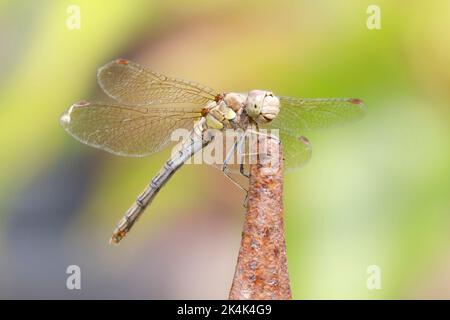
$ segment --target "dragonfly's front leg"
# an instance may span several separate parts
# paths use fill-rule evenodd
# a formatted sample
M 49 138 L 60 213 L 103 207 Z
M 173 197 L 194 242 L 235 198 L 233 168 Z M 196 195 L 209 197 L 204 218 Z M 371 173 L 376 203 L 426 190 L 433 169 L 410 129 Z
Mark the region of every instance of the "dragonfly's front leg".
M 240 134 L 237 139 L 236 141 L 228 152 L 225 158 L 222 166 L 222 170 L 226 177 L 247 194 L 248 190 L 238 181 L 234 178 L 233 178 L 229 169 L 228 165 L 235 152 L 240 149 L 240 147 L 245 141 L 245 134 Z M 242 157 L 237 160 L 243 165 Z M 241 153 L 240 155 L 238 151 L 238 157 L 241 157 Z
M 249 172 L 247 173 L 246 174 L 244 167 L 244 165 L 241 161 L 240 166 L 240 173 L 244 176 L 248 178 L 250 178 L 250 176 Z

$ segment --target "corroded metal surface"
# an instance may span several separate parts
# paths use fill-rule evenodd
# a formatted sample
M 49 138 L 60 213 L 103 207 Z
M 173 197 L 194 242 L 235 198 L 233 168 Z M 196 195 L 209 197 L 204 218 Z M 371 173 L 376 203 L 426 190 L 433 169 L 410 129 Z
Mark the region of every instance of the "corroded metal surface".
M 247 212 L 242 235 L 242 239 L 236 268 L 229 299 L 253 299 L 257 300 L 278 299 L 292 299 L 288 272 L 284 231 L 283 202 L 283 170 L 281 146 L 277 140 L 268 139 L 268 153 L 272 160 L 279 160 L 279 165 L 275 167 L 271 163 L 250 165 L 250 186 L 248 194 Z

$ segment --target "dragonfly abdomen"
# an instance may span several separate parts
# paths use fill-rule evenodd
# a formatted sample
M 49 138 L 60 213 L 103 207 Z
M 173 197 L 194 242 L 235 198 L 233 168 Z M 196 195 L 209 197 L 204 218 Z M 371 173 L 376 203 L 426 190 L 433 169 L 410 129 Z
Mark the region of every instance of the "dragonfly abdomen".
M 192 130 L 190 136 L 181 143 L 180 150 L 173 155 L 169 160 L 167 160 L 164 166 L 151 181 L 147 188 L 138 196 L 133 204 L 126 212 L 123 218 L 119 222 L 110 240 L 111 243 L 119 243 L 126 235 L 145 210 L 147 206 L 151 203 L 160 190 L 183 164 L 193 155 L 207 145 L 212 140 L 199 136 L 199 132 L 195 129 L 202 127 L 201 123 L 200 126 Z

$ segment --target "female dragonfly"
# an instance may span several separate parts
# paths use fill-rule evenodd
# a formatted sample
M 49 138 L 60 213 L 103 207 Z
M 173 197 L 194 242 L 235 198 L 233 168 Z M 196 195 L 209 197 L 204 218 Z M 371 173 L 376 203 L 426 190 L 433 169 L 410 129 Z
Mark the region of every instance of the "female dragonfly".
M 159 191 L 176 171 L 195 154 L 206 147 L 214 138 L 214 134 L 206 134 L 213 129 L 217 131 L 233 130 L 239 133 L 233 146 L 224 153 L 224 161 L 219 166 L 231 178 L 228 162 L 233 153 L 245 154 L 248 132 L 257 133 L 263 128 L 278 130 L 280 140 L 283 146 L 286 168 L 296 168 L 308 161 L 311 154 L 311 145 L 303 135 L 304 131 L 321 127 L 325 127 L 361 117 L 365 110 L 362 100 L 351 98 L 325 99 L 308 99 L 277 96 L 273 92 L 262 90 L 253 90 L 247 93 L 219 93 L 207 87 L 191 82 L 166 76 L 124 59 L 118 59 L 99 68 L 97 76 L 99 84 L 105 93 L 116 101 L 115 103 L 102 103 L 82 101 L 74 104 L 61 116 L 60 121 L 63 128 L 74 137 L 85 144 L 105 150 L 116 155 L 142 157 L 161 151 L 170 141 L 171 133 L 176 129 L 183 128 L 189 130 L 188 136 L 178 144 L 177 149 L 127 211 L 114 230 L 110 243 L 118 243 L 125 236 Z M 238 169 L 245 175 L 241 162 Z

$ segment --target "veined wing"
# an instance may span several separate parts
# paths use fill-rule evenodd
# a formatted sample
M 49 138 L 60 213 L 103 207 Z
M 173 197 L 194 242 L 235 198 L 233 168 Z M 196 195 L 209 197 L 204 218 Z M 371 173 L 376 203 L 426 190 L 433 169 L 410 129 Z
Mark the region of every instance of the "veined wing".
M 205 106 L 210 101 L 215 99 L 217 95 L 212 89 L 195 83 L 175 78 L 169 77 L 127 60 L 123 59 L 118 59 L 107 64 L 99 69 L 97 75 L 98 81 L 103 90 L 111 97 L 121 103 L 129 105 L 143 105 L 147 106 L 157 104 L 191 103 Z
M 310 142 L 303 136 L 296 137 L 289 135 L 281 133 L 280 137 L 282 145 L 285 170 L 287 172 L 291 172 L 299 168 L 305 164 L 310 160 L 312 153 L 312 148 Z
M 131 106 L 100 103 L 78 102 L 71 106 L 61 117 L 60 122 L 63 128 L 78 140 L 88 145 L 102 149 L 117 155 L 128 156 L 145 156 L 161 150 L 170 140 L 170 135 L 173 130 L 179 128 L 191 129 L 196 119 L 201 118 L 201 108 L 195 105 L 186 105 L 173 107 L 153 105 L 148 107 L 144 106 Z
M 260 128 L 255 130 L 251 130 L 249 134 L 256 134 L 255 138 L 259 135 L 268 135 L 281 141 L 281 146 L 283 154 L 283 160 L 285 172 L 290 172 L 301 167 L 310 160 L 312 153 L 312 148 L 308 139 L 303 136 L 299 136 L 295 137 L 280 130 L 281 131 L 276 130 L 275 128 L 271 130 L 265 130 Z M 254 137 L 253 139 L 246 140 L 246 144 L 244 150 L 254 150 L 249 152 L 250 154 L 259 153 L 263 157 L 265 156 L 266 150 L 263 146 L 258 148 L 253 144 L 257 141 Z M 255 160 L 255 158 L 249 158 L 251 159 Z
M 249 164 L 253 163 L 257 160 L 255 156 L 259 151 L 264 157 L 265 148 L 259 149 L 254 144 L 259 134 L 266 135 L 273 135 L 275 139 L 281 140 L 281 146 L 283 149 L 283 155 L 285 171 L 288 172 L 295 170 L 305 164 L 311 159 L 312 149 L 310 142 L 303 136 L 294 137 L 288 134 L 271 131 L 260 131 L 256 129 L 246 131 L 245 137 L 240 144 L 233 149 L 233 142 L 239 142 L 237 133 L 221 137 L 224 132 L 219 132 L 219 136 L 203 150 L 203 159 L 210 158 L 215 159 L 210 164 L 219 169 L 222 169 L 225 162 L 227 163 L 227 167 L 229 172 L 236 174 L 240 174 L 240 164 L 243 163 L 245 172 L 249 172 Z M 214 149 L 214 152 L 209 151 Z
M 318 128 L 322 128 L 344 123 L 348 121 L 360 118 L 365 114 L 365 108 L 363 102 L 358 99 L 347 98 L 329 99 L 308 99 L 285 97 L 280 97 L 281 106 L 280 111 L 276 118 L 264 127 L 280 129 L 280 133 L 290 135 L 294 137 L 300 137 L 306 131 Z

